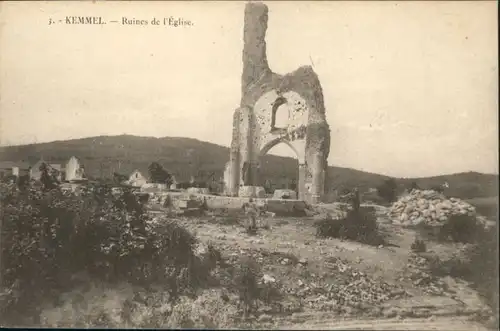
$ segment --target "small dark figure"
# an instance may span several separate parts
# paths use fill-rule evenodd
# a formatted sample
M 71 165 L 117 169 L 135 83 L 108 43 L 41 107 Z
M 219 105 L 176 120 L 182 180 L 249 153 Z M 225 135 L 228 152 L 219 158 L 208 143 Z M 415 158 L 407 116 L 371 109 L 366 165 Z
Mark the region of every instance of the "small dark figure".
M 360 208 L 360 197 L 359 192 L 357 188 L 354 188 L 352 191 L 340 197 L 341 201 L 349 201 L 350 204 L 353 211 L 357 212 Z
M 360 197 L 359 192 L 357 188 L 354 188 L 352 195 L 351 205 L 352 205 L 353 210 L 357 212 L 360 208 Z
M 254 198 L 250 198 L 248 202 L 243 205 L 243 210 L 245 214 L 247 217 L 247 225 L 246 223 L 247 230 L 251 231 L 255 231 L 257 227 L 256 223 L 256 219 L 257 217 L 260 213 L 258 208 L 253 199 Z

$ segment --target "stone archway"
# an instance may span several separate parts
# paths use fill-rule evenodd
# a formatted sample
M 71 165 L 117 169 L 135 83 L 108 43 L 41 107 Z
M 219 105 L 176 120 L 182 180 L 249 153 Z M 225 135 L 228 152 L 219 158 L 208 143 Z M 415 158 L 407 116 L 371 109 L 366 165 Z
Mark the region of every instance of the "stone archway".
M 298 163 L 298 179 L 296 184 L 298 188 L 296 188 L 299 200 L 305 200 L 306 192 L 305 193 L 306 185 L 305 187 L 306 177 L 306 173 L 305 154 L 303 149 L 300 149 L 300 146 L 285 138 L 279 138 L 270 141 L 265 145 L 261 149 L 259 155 L 259 168 L 258 173 L 260 177 L 261 172 L 260 171 L 263 157 L 268 154 L 269 151 L 276 146 L 282 144 L 286 145 L 293 151 Z
M 324 192 L 325 176 L 330 145 L 330 131 L 326 121 L 322 90 L 318 77 L 310 66 L 301 67 L 295 71 L 283 76 L 272 72 L 267 63 L 265 36 L 267 28 L 268 9 L 263 3 L 248 3 L 245 8 L 242 89 L 241 105 L 235 112 L 233 118 L 233 131 L 230 155 L 230 160 L 226 167 L 226 190 L 228 195 L 237 196 L 241 186 L 256 186 L 259 182 L 259 170 L 261 156 L 278 143 L 286 143 L 296 152 L 299 163 L 299 181 L 298 186 L 299 198 L 311 203 L 320 202 Z M 287 114 L 283 126 L 276 127 L 276 115 L 278 111 Z

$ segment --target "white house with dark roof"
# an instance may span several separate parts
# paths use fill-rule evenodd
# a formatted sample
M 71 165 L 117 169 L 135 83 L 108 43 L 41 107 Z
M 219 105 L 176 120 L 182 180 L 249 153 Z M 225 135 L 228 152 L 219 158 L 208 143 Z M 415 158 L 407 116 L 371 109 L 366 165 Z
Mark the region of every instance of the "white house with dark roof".
M 140 187 L 147 183 L 148 183 L 148 179 L 138 170 L 134 170 L 136 171 L 133 171 L 128 180 L 127 183 L 128 184 L 135 187 Z
M 25 176 L 30 174 L 30 167 L 29 163 L 25 162 L 2 161 L 0 161 L 0 178 L 2 178 L 10 176 L 17 176 L 15 177 Z
M 86 177 L 84 167 L 80 160 L 77 157 L 73 156 L 67 161 L 65 168 L 65 180 L 71 182 L 79 181 L 83 181 L 87 180 Z

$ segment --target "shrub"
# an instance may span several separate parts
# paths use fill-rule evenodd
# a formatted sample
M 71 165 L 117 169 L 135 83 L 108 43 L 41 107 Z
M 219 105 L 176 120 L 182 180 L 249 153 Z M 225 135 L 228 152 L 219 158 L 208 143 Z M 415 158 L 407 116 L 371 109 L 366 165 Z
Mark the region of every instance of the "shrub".
M 408 191 L 411 192 L 413 190 L 420 190 L 420 188 L 416 182 L 414 181 L 412 181 L 408 186 Z
M 423 224 L 417 227 L 418 234 L 427 240 L 445 243 L 447 242 L 462 243 L 475 243 L 481 235 L 483 226 L 475 216 L 467 215 L 466 214 L 462 215 L 454 214 L 455 215 L 450 215 L 446 221 L 440 225 L 427 225 Z
M 342 225 L 342 219 L 334 219 L 329 213 L 324 218 L 315 222 L 314 224 L 316 228 L 316 236 L 324 238 L 329 237 L 333 237 L 337 238 L 340 237 L 340 232 Z
M 35 308 L 42 302 L 73 286 L 70 276 L 83 271 L 87 272 L 95 279 L 106 281 L 123 281 L 141 285 L 156 283 L 164 284 L 174 300 L 183 293 L 190 293 L 193 287 L 200 285 L 206 275 L 207 268 L 201 268 L 200 261 L 194 254 L 195 237 L 185 229 L 174 222 L 154 223 L 145 211 L 144 206 L 130 190 L 125 190 L 120 196 L 114 197 L 107 186 L 84 186 L 79 194 L 61 192 L 58 188 L 48 190 L 47 186 L 41 187 L 35 184 L 22 191 L 11 185 L 1 186 L 2 230 L 1 237 L 2 285 L 7 295 L 2 296 L 2 317 L 12 317 L 12 312 Z
M 454 242 L 469 243 L 475 242 L 481 232 L 481 226 L 478 222 L 476 217 L 467 215 L 451 215 L 448 220 L 439 230 L 439 235 L 438 239 L 442 241 L 450 240 Z
M 266 230 L 270 230 L 271 228 L 271 227 L 267 221 L 266 223 L 262 224 L 261 227 L 262 229 Z
M 433 256 L 430 262 L 430 269 L 433 274 L 440 276 L 447 276 L 458 277 L 470 282 L 472 287 L 477 290 L 489 307 L 495 312 L 498 306 L 498 252 L 497 231 L 493 231 L 484 229 L 477 229 L 474 243 L 464 245 L 462 251 L 459 251 L 450 258 L 445 259 Z
M 419 253 L 426 252 L 427 248 L 424 240 L 416 238 L 414 242 L 411 245 L 411 250 L 414 252 Z
M 268 306 L 272 306 L 278 304 L 284 298 L 279 287 L 276 282 L 265 282 L 261 268 L 257 261 L 252 256 L 241 256 L 235 267 L 230 267 L 230 272 L 232 279 L 229 289 L 237 294 L 239 301 L 239 307 L 243 312 L 243 317 L 246 318 L 251 314 L 256 314 L 259 304 L 264 304 Z M 276 310 L 281 310 L 281 307 L 275 307 Z
M 387 203 L 391 203 L 394 202 L 397 196 L 396 193 L 397 185 L 395 180 L 391 178 L 386 180 L 380 185 L 377 188 L 377 192 L 380 197 L 384 199 Z
M 261 275 L 261 271 L 257 262 L 252 257 L 242 256 L 235 270 L 233 283 L 238 293 L 240 304 L 243 309 L 244 316 L 247 317 L 250 313 L 255 312 L 258 298 L 259 300 L 259 290 L 258 281 Z
M 470 246 L 465 253 L 470 266 L 471 274 L 468 278 L 473 284 L 473 285 L 483 297 L 487 303 L 494 311 L 498 309 L 498 236 L 498 232 L 484 229 L 478 231 L 476 244 Z
M 376 221 L 375 213 L 362 210 L 357 211 L 353 210 L 349 210 L 344 218 L 333 218 L 328 214 L 325 219 L 320 220 L 315 223 L 317 237 L 329 237 L 353 240 L 372 245 L 379 245 L 384 242 L 378 231 L 378 227 Z

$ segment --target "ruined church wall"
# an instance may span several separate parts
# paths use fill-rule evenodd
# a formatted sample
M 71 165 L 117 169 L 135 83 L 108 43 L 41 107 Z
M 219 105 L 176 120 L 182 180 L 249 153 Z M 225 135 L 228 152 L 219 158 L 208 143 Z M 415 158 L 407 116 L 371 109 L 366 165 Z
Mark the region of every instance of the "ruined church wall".
M 252 2 L 246 5 L 244 23 L 243 71 L 241 78 L 242 94 L 240 108 L 234 113 L 238 120 L 234 122 L 230 161 L 233 174 L 230 178 L 239 178 L 233 185 L 233 191 L 247 179 L 246 185 L 257 185 L 259 174 L 259 162 L 262 152 L 267 152 L 267 148 L 284 141 L 295 150 L 300 163 L 299 172 L 299 182 L 302 189 L 301 197 L 311 201 L 312 195 L 316 198 L 324 193 L 324 183 L 330 146 L 330 130 L 326 120 L 322 88 L 318 77 L 311 66 L 303 66 L 286 75 L 280 75 L 272 72 L 267 61 L 265 38 L 268 20 L 268 9 L 264 4 Z M 280 94 L 289 101 L 277 109 L 290 113 L 287 130 L 271 132 L 272 104 Z M 289 135 L 300 126 L 304 126 L 300 136 Z M 249 171 L 253 180 L 249 184 L 247 176 Z M 310 188 L 306 193 L 304 187 Z

